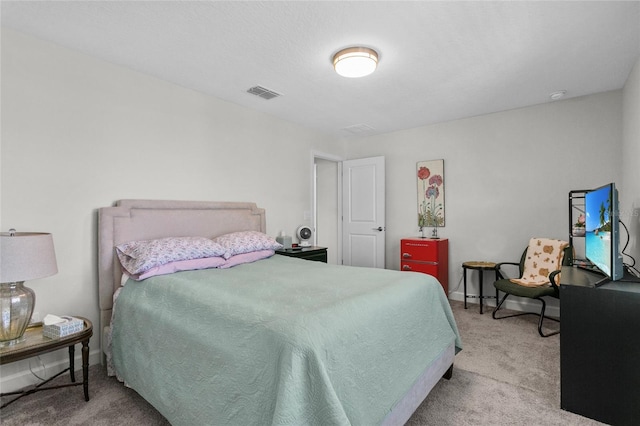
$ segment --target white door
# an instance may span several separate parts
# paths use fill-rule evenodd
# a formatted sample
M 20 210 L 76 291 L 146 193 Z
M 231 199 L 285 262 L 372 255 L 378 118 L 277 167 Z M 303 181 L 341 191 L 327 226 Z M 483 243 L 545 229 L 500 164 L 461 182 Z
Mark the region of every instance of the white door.
M 342 181 L 343 191 L 343 225 L 342 252 L 344 265 L 385 268 L 385 157 L 371 157 L 371 158 L 343 161 L 343 177 Z

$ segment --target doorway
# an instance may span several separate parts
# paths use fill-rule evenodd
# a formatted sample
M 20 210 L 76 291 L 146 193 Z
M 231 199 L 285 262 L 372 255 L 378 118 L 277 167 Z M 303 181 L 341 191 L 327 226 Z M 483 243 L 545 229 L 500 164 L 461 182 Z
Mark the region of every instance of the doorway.
M 326 247 L 328 255 L 328 264 L 341 264 L 341 249 L 340 236 L 341 232 L 340 207 L 340 190 L 341 158 L 319 153 L 313 153 L 313 175 L 312 218 L 314 233 L 314 245 Z
M 384 157 L 373 157 L 347 161 L 335 156 L 319 153 L 312 153 L 312 214 L 313 244 L 328 249 L 328 263 L 385 268 L 385 220 Z M 343 219 L 345 205 L 344 194 L 350 194 L 346 213 L 350 218 L 347 229 Z M 350 178 L 343 179 L 343 174 L 348 169 Z M 362 195 L 354 198 L 352 196 L 354 190 Z M 353 184 L 358 182 L 365 183 L 364 187 Z M 343 235 L 346 229 L 348 236 Z M 352 219 L 356 219 L 357 224 Z

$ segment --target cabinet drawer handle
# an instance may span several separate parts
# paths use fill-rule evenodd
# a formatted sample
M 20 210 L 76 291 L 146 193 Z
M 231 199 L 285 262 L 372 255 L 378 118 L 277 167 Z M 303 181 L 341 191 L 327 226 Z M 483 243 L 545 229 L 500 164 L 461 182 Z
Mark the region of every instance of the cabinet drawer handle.
M 410 266 L 408 265 L 403 265 L 402 269 L 405 271 L 410 271 L 412 270 Z
M 427 243 L 405 243 L 404 245 L 408 246 L 419 247 L 429 247 L 431 246 Z
M 406 259 L 413 257 L 408 253 L 403 253 L 402 257 Z

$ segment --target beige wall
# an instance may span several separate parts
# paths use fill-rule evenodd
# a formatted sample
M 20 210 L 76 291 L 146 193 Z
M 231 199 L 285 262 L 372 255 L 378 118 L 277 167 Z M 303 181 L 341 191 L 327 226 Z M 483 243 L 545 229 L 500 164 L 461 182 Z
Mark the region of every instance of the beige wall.
M 8 30 L 2 29 L 1 132 L 1 194 L 0 229 L 5 231 L 12 227 L 20 231 L 44 231 L 53 233 L 59 273 L 51 277 L 26 283 L 37 295 L 36 311 L 42 318 L 46 313 L 82 315 L 93 321 L 96 334 L 91 343 L 92 363 L 99 359 L 96 247 L 96 209 L 124 198 L 242 201 L 252 201 L 267 210 L 267 232 L 274 236 L 283 228 L 292 235 L 298 225 L 304 223 L 304 213 L 311 210 L 311 172 L 310 151 L 315 150 L 339 156 L 344 153 L 340 142 L 267 115 L 232 104 Z M 1 366 L 2 390 L 33 382 L 26 361 Z M 48 367 L 66 357 L 61 351 L 42 357 Z
M 381 155 L 386 157 L 387 213 L 386 265 L 390 269 L 399 269 L 399 242 L 402 237 L 417 236 L 416 163 L 423 160 L 444 159 L 444 177 L 446 188 L 446 226 L 438 230 L 440 237 L 449 238 L 449 288 L 453 299 L 462 299 L 462 262 L 470 260 L 517 261 L 531 236 L 568 239 L 568 192 L 573 189 L 593 188 L 612 181 L 622 182 L 622 91 L 614 91 L 460 120 L 347 142 L 348 158 L 355 158 Z M 493 292 L 488 279 L 484 290 Z M 469 294 L 478 294 L 477 287 L 471 287 Z
M 636 263 L 636 269 L 640 269 L 640 135 L 640 59 L 639 57 L 625 85 L 623 92 L 624 115 L 623 124 L 623 144 L 622 165 L 623 175 L 619 193 L 620 198 L 621 220 L 629 227 L 630 241 L 626 252 L 635 258 Z M 631 264 L 631 258 L 624 256 L 623 261 Z M 625 232 L 621 231 L 623 236 Z

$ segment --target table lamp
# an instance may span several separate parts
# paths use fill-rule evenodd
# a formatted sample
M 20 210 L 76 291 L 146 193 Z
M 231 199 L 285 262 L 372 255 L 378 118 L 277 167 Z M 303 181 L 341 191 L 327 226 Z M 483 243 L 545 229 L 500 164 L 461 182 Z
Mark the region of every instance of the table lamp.
M 16 232 L 12 229 L 7 233 L 0 233 L 0 346 L 7 346 L 14 345 L 24 340 L 23 334 L 31 319 L 35 303 L 35 293 L 29 288 L 24 286 L 24 281 L 46 277 L 57 273 L 57 267 L 52 235 L 47 233 Z

